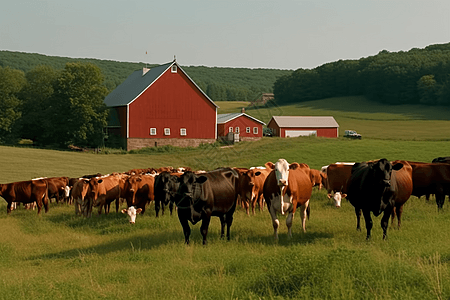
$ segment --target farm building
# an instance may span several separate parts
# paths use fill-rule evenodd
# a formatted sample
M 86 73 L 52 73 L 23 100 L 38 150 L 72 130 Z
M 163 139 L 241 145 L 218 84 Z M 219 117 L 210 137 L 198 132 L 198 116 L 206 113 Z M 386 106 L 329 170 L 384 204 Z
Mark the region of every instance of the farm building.
M 105 98 L 104 102 L 111 110 L 109 123 L 107 129 L 109 134 L 116 134 L 125 140 L 127 150 L 166 145 L 183 146 L 197 146 L 203 143 L 214 143 L 217 138 L 216 124 L 218 107 L 195 83 L 182 69 L 175 60 L 172 62 L 149 69 L 145 68 L 134 72 L 120 85 Z
M 219 138 L 225 139 L 228 135 L 230 133 L 238 134 L 241 141 L 250 140 L 258 140 L 262 138 L 263 134 L 263 130 L 262 126 L 266 124 L 265 123 L 243 112 L 239 113 L 217 114 L 217 130 Z
M 293 137 L 314 135 L 318 137 L 324 137 L 337 138 L 339 135 L 339 126 L 335 119 L 331 116 L 273 116 L 266 127 L 272 128 L 273 136 L 284 137 Z

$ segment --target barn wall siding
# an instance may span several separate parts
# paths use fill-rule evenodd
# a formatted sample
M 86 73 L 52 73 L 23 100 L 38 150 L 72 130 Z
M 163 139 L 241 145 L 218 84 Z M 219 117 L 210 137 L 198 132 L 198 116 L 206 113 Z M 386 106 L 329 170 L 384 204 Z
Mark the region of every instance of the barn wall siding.
M 262 124 L 256 122 L 249 118 L 244 116 L 243 115 L 224 124 L 218 124 L 218 137 L 222 137 L 227 135 L 229 131 L 229 127 L 233 127 L 233 132 L 235 132 L 236 127 L 239 127 L 239 131 L 240 137 L 257 138 L 262 138 L 263 134 L 262 130 L 263 130 Z M 258 133 L 256 134 L 253 133 L 253 128 L 258 127 Z M 246 127 L 250 127 L 250 133 L 246 133 Z
M 280 136 L 282 137 L 286 137 L 286 130 L 304 130 L 317 131 L 317 137 L 321 137 L 334 138 L 338 137 L 338 128 L 321 128 L 307 127 L 303 128 L 299 127 L 282 127 L 284 128 L 280 128 Z

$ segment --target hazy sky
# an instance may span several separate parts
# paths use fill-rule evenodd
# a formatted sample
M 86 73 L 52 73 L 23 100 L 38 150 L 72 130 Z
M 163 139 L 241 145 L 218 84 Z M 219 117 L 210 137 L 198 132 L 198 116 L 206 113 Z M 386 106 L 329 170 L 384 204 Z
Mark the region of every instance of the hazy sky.
M 12 0 L 3 2 L 0 6 L 0 50 L 6 50 L 76 58 L 93 58 L 120 61 L 160 64 L 172 61 L 175 54 L 179 64 L 186 66 L 197 65 L 224 67 L 268 68 L 285 69 L 311 68 L 341 59 L 357 59 L 377 54 L 381 49 L 394 52 L 426 47 L 431 44 L 450 42 L 450 0 L 291 0 L 266 1 L 262 0 L 123 0 Z

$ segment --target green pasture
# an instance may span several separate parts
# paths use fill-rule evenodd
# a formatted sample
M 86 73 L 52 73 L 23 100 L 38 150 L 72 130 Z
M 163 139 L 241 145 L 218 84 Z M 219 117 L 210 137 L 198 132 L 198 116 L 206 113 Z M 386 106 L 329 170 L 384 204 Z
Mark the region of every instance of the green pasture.
M 325 191 L 314 190 L 311 200 L 311 217 L 307 222 L 307 232 L 302 234 L 299 214 L 294 218 L 293 239 L 288 239 L 284 216 L 280 216 L 280 240 L 274 242 L 271 218 L 266 210 L 249 217 L 240 208 L 235 212 L 230 241 L 220 239 L 219 218 L 213 218 L 210 227 L 207 246 L 202 246 L 199 224 L 192 226 L 191 245 L 186 246 L 177 216 L 165 215 L 156 219 L 152 203 L 134 225 L 130 225 L 123 214 L 96 215 L 89 219 L 75 216 L 73 206 L 52 203 L 48 212 L 38 216 L 36 211 L 16 210 L 7 216 L 5 200 L 0 202 L 0 299 L 450 299 L 450 202 L 446 202 L 442 211 L 438 212 L 433 197 L 429 202 L 412 196 L 405 205 L 401 229 L 390 225 L 387 240 L 383 242 L 379 216 L 375 218 L 371 241 L 365 241 L 365 230 L 357 232 L 353 207 L 347 201 L 337 210 L 327 198 Z M 222 166 L 251 167 L 284 158 L 291 162 L 304 162 L 315 168 L 338 161 L 362 161 L 380 158 L 430 161 L 437 156 L 450 156 L 450 121 L 438 107 L 434 112 L 413 108 L 402 113 L 389 113 L 388 107 L 373 108 L 346 115 L 348 108 L 342 111 L 334 98 L 319 102 L 281 108 L 287 112 L 305 111 L 305 115 L 334 115 L 341 126 L 341 132 L 348 127 L 360 131 L 364 136 L 362 140 L 330 139 L 309 137 L 284 139 L 267 137 L 257 142 L 241 142 L 232 147 L 204 146 L 194 149 L 167 148 L 164 152 L 141 151 L 136 154 L 95 154 L 13 147 L 0 147 L 1 163 L 0 182 L 5 183 L 45 176 L 81 176 L 86 174 L 120 172 L 135 168 L 170 166 L 185 166 L 207 170 Z M 387 135 L 391 127 L 387 122 L 411 124 L 422 121 L 423 136 L 410 129 L 401 138 Z M 237 111 L 242 105 L 219 103 L 222 110 Z M 434 126 L 440 130 L 425 130 L 424 125 L 427 121 Z M 253 115 L 261 110 L 246 110 Z

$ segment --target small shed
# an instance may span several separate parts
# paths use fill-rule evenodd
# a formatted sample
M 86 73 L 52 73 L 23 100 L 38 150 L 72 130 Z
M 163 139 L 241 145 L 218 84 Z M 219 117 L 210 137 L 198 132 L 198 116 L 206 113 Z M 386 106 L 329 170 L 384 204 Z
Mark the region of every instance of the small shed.
M 269 122 L 267 127 L 272 129 L 273 136 L 284 137 L 288 137 L 309 136 L 313 135 L 319 137 L 337 138 L 339 135 L 339 125 L 332 116 L 273 116 Z
M 239 113 L 217 114 L 217 127 L 218 137 L 223 139 L 227 137 L 229 133 L 239 134 L 239 140 L 243 141 L 248 140 L 258 140 L 262 138 L 263 134 L 263 125 L 267 125 L 265 123 L 243 112 Z

